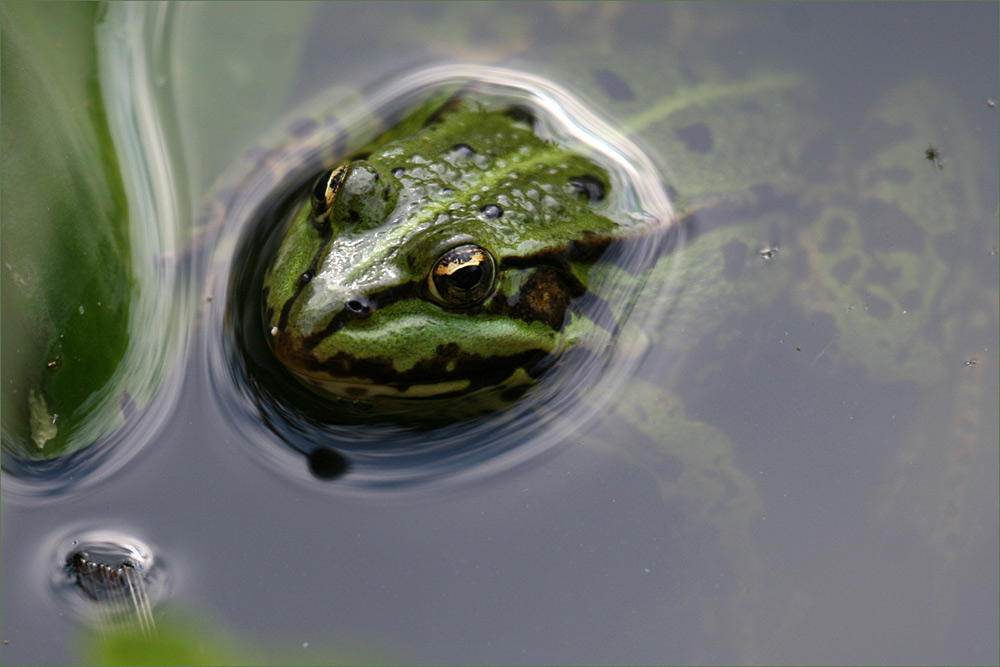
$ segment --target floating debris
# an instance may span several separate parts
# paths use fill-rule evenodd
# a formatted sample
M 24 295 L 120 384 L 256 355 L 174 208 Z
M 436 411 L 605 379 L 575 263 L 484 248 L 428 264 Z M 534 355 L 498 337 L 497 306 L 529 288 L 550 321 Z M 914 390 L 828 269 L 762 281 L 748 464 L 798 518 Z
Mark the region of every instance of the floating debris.
M 48 441 L 56 437 L 58 433 L 58 414 L 53 413 L 46 397 L 41 391 L 31 387 L 28 397 L 29 421 L 32 440 L 39 450 L 43 449 Z
M 65 546 L 58 573 L 53 582 L 72 610 L 78 613 L 103 636 L 122 630 L 137 632 L 148 638 L 155 637 L 156 631 L 152 606 L 164 594 L 165 580 L 162 566 L 155 567 L 150 548 L 131 537 L 110 531 L 99 531 L 74 540 Z
M 944 164 L 940 150 L 931 144 L 925 151 L 925 157 L 935 165 L 938 169 L 944 169 Z
M 138 565 L 130 560 L 111 565 L 93 560 L 87 552 L 79 551 L 67 558 L 67 567 L 75 578 L 76 585 L 88 598 L 101 606 L 100 624 L 103 629 L 110 625 L 117 627 L 132 625 L 138 628 L 145 637 L 155 636 L 155 626 L 144 576 Z
M 990 108 L 995 108 L 996 106 L 996 100 L 991 97 L 986 99 L 986 105 Z
M 977 365 L 977 359 L 975 358 L 971 358 L 965 362 L 965 366 L 968 367 L 972 367 Z
M 759 256 L 765 261 L 769 261 L 775 258 L 779 251 L 778 247 L 774 246 L 769 246 L 759 251 Z

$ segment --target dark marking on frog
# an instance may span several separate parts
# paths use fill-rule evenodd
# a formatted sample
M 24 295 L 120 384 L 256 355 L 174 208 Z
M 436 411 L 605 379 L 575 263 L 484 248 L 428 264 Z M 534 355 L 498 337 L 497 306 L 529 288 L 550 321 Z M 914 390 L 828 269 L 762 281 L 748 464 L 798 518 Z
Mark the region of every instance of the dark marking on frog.
M 296 289 L 301 289 L 313 279 L 315 274 L 315 270 L 309 269 L 301 274 L 296 281 Z
M 860 257 L 853 255 L 838 262 L 832 270 L 832 274 L 837 281 L 843 285 L 851 281 L 854 276 L 860 268 L 861 262 Z
M 593 203 L 602 201 L 606 196 L 607 185 L 600 178 L 592 174 L 585 174 L 568 178 L 569 183 L 575 193 L 586 197 L 589 202 Z
M 826 236 L 819 248 L 821 252 L 826 254 L 840 252 L 843 247 L 843 239 L 845 234 L 850 230 L 850 226 L 846 219 L 841 216 L 836 216 L 829 221 Z
M 439 397 L 457 396 L 486 387 L 498 385 L 511 376 L 511 369 L 524 368 L 531 374 L 544 372 L 552 363 L 551 355 L 540 349 L 533 349 L 509 355 L 484 357 L 480 355 L 462 351 L 457 343 L 440 344 L 432 357 L 422 360 L 406 371 L 397 371 L 391 358 L 372 358 L 358 359 L 341 351 L 323 362 L 310 355 L 294 355 L 293 366 L 336 377 L 354 377 L 369 381 L 375 385 L 388 386 L 404 392 L 415 386 L 421 386 L 453 381 L 469 381 L 469 387 L 460 391 L 443 394 Z
M 732 240 L 722 248 L 723 262 L 723 273 L 726 280 L 731 281 L 737 280 L 741 274 L 746 262 L 748 249 L 745 244 L 737 240 Z
M 877 199 L 869 199 L 861 204 L 859 210 L 866 249 L 874 251 L 892 251 L 899 250 L 922 254 L 925 248 L 925 231 L 911 216 L 900 208 Z
M 615 101 L 632 101 L 636 99 L 635 93 L 626 81 L 613 71 L 608 69 L 596 69 L 592 71 L 595 82 L 609 98 Z
M 500 391 L 500 399 L 509 403 L 514 403 L 520 400 L 526 393 L 529 388 L 529 385 L 525 384 L 506 388 Z
M 888 319 L 893 313 L 894 309 L 892 304 L 888 301 L 876 295 L 866 292 L 863 296 L 866 311 L 872 316 L 880 320 Z
M 500 261 L 501 269 L 509 268 L 528 269 L 539 266 L 550 266 L 558 269 L 568 275 L 573 275 L 569 262 L 577 262 L 596 261 L 615 240 L 612 236 L 590 232 L 584 232 L 579 239 L 570 242 L 566 248 L 552 248 L 524 256 L 509 256 Z
M 508 118 L 514 121 L 528 126 L 534 128 L 537 122 L 536 116 L 533 110 L 523 105 L 511 105 L 504 110 L 503 115 Z
M 613 241 L 612 237 L 590 231 L 582 232 L 581 238 L 570 242 L 568 248 L 568 257 L 571 262 L 595 262 L 601 257 Z
M 449 148 L 449 151 L 453 153 L 458 157 L 465 158 L 470 158 L 478 153 L 473 148 L 465 143 L 456 143 Z
M 422 125 L 422 129 L 426 129 L 432 126 L 440 124 L 445 118 L 449 114 L 459 109 L 463 101 L 466 91 L 459 90 L 432 113 L 427 118 Z
M 692 152 L 702 154 L 710 153 L 714 147 L 714 141 L 710 130 L 706 124 L 702 123 L 697 123 L 685 127 L 676 129 L 675 133 L 678 139 L 685 145 L 686 149 Z
M 516 299 L 500 294 L 488 302 L 485 312 L 491 315 L 501 315 L 522 320 L 526 322 L 541 322 L 554 330 L 561 330 L 565 322 L 566 312 L 573 300 L 586 292 L 586 288 L 571 272 L 551 266 L 541 266 L 534 270 L 519 290 Z

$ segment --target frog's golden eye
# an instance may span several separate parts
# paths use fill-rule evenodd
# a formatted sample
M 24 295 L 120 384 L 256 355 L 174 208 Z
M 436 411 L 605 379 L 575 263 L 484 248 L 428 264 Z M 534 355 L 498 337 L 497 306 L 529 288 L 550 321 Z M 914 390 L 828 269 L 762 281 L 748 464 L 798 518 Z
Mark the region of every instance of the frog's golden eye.
M 342 165 L 331 170 L 324 172 L 317 180 L 313 187 L 311 200 L 312 206 L 312 224 L 319 232 L 325 232 L 329 227 L 330 212 L 337 193 L 343 181 L 348 165 Z
M 476 244 L 464 244 L 451 249 L 442 254 L 434 263 L 428 276 L 427 288 L 432 298 L 446 308 L 466 308 L 476 305 L 491 295 L 494 290 L 496 277 L 495 262 L 488 251 Z

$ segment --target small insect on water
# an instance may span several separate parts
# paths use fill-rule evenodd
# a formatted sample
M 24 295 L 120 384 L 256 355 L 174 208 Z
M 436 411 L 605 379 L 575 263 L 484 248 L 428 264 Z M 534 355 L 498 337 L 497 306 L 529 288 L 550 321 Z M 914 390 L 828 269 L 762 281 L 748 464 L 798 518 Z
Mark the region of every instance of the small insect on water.
M 944 164 L 940 150 L 931 144 L 925 151 L 925 157 L 930 161 L 939 169 L 943 169 Z

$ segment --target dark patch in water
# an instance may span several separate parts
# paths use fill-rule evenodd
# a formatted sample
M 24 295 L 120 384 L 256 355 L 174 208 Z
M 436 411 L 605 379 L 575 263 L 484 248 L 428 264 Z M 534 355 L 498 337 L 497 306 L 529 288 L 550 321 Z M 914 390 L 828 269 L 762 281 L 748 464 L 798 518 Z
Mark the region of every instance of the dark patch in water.
M 636 97 L 634 92 L 626 81 L 613 71 L 608 69 L 595 69 L 593 72 L 594 80 L 608 97 L 616 101 L 633 101 Z
M 330 481 L 340 478 L 350 469 L 350 462 L 345 456 L 336 450 L 322 447 L 318 447 L 311 452 L 307 458 L 310 473 L 319 480 Z
M 710 153 L 714 147 L 714 141 L 710 130 L 706 124 L 702 123 L 698 123 L 674 130 L 679 140 L 683 142 L 688 150 L 695 153 L 704 154 Z

